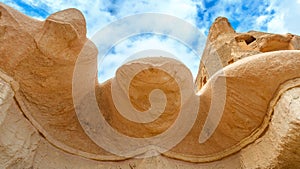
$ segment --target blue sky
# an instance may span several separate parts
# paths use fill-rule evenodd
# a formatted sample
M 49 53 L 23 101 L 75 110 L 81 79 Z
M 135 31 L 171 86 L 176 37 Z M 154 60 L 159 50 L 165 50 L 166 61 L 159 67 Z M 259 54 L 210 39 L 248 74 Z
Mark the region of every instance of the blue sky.
M 2 2 L 36 19 L 43 20 L 52 13 L 69 8 L 76 8 L 83 12 L 87 22 L 88 37 L 92 37 L 96 32 L 110 23 L 126 16 L 139 13 L 152 12 L 172 15 L 184 20 L 196 26 L 206 36 L 210 26 L 216 17 L 220 16 L 224 16 L 228 18 L 234 28 L 239 32 L 245 32 L 252 30 L 264 31 L 283 34 L 288 33 L 300 34 L 300 24 L 299 20 L 300 16 L 300 0 L 292 0 L 288 1 L 276 0 L 250 0 L 246 1 L 242 0 L 153 0 L 95 0 L 91 1 L 75 0 L 58 1 L 50 0 L 0 0 Z M 99 73 L 100 81 L 103 81 L 113 76 L 115 71 L 123 62 L 131 54 L 144 49 L 157 48 L 173 53 L 190 68 L 194 76 L 196 75 L 200 57 L 195 55 L 185 46 L 176 40 L 154 35 L 152 36 L 141 36 L 127 39 L 117 44 L 105 58 L 102 69 Z

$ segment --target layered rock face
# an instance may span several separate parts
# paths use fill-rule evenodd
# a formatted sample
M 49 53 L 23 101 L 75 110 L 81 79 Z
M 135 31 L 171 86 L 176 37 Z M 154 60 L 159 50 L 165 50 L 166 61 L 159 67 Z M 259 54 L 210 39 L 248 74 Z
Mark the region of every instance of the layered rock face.
M 126 63 L 117 70 L 115 77 L 100 85 L 96 80 L 97 60 L 97 49 L 93 43 L 86 38 L 86 24 L 83 16 L 77 9 L 68 9 L 51 15 L 44 21 L 34 20 L 5 5 L 0 3 L 0 168 L 181 168 L 295 168 L 300 165 L 300 50 L 299 36 L 293 35 L 278 35 L 259 32 L 237 33 L 233 30 L 226 18 L 217 18 L 211 28 L 202 58 L 196 83 L 199 91 L 195 92 L 191 73 L 185 65 L 173 59 L 154 56 L 134 60 Z

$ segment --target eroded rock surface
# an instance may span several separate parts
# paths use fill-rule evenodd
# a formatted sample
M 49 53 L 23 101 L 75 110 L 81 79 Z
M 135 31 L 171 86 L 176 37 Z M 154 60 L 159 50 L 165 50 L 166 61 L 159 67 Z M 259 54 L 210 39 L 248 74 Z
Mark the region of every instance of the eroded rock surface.
M 0 168 L 292 168 L 300 165 L 299 107 L 300 65 L 300 51 L 296 51 L 300 46 L 299 37 L 291 34 L 281 35 L 257 32 L 236 33 L 225 18 L 218 18 L 211 28 L 196 82 L 200 90 L 197 95 L 191 92 L 193 85 L 191 74 L 183 64 L 173 59 L 161 57 L 143 58 L 126 63 L 118 69 L 115 77 L 102 84 L 98 84 L 94 73 L 86 73 L 97 68 L 97 48 L 86 37 L 85 19 L 77 9 L 68 9 L 51 15 L 44 21 L 34 20 L 5 5 L 0 3 L 0 138 Z M 74 95 L 83 94 L 79 99 L 89 102 L 88 97 L 90 93 L 94 94 L 101 113 L 110 126 L 116 131 L 132 138 L 147 139 L 165 132 L 180 116 L 182 108 L 189 117 L 195 114 L 195 118 L 185 118 L 175 130 L 178 135 L 189 123 L 192 127 L 175 146 L 159 155 L 149 158 L 140 158 L 139 155 L 149 153 L 147 147 L 141 146 L 129 156 L 111 152 L 105 147 L 98 146 L 97 139 L 91 138 L 91 134 L 96 133 L 93 122 L 97 122 L 98 115 L 79 114 L 75 111 L 79 108 L 89 109 L 89 103 L 74 105 Z M 137 123 L 127 119 L 121 113 L 130 103 L 140 114 L 151 108 L 156 111 L 148 112 L 152 116 L 159 117 L 153 122 Z M 74 74 L 75 64 L 83 67 L 86 71 L 80 72 L 78 82 L 85 90 L 74 92 Z M 126 144 L 131 145 L 136 142 L 123 142 L 117 139 L 107 137 L 106 144 L 112 144 L 113 148 L 120 149 Z M 166 106 L 161 115 L 158 114 L 164 104 L 161 93 L 150 93 L 157 88 L 165 93 Z M 175 140 L 174 135 L 167 135 L 166 139 L 171 142 Z M 112 87 L 118 87 L 117 94 L 114 99 Z M 92 90 L 83 85 L 87 81 L 91 82 Z M 87 118 L 85 123 L 79 122 L 80 117 Z M 83 61 L 77 60 L 79 56 L 84 56 Z M 101 132 L 97 137 L 102 138 Z
M 235 32 L 226 18 L 220 17 L 215 20 L 210 29 L 205 49 L 202 56 L 196 81 L 196 83 L 199 90 L 215 72 L 224 67 L 246 57 L 261 53 L 283 50 L 300 50 L 300 37 L 296 35 L 290 34 L 283 35 L 268 33 L 254 31 L 250 31 L 246 33 L 239 33 Z

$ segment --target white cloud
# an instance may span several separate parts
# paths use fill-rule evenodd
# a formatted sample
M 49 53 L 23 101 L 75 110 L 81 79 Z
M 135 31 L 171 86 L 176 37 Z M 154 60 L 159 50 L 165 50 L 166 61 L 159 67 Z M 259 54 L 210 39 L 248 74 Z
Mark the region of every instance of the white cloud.
M 258 29 L 264 25 L 266 23 L 269 16 L 267 15 L 262 15 L 258 17 L 257 16 L 256 21 L 254 27 L 254 29 L 258 30 Z
M 71 8 L 76 8 L 82 11 L 87 21 L 88 35 L 91 36 L 99 29 L 107 24 L 120 18 L 138 13 L 153 12 L 157 13 L 161 13 L 173 15 L 185 20 L 193 24 L 196 24 L 196 19 L 197 11 L 196 4 L 202 5 L 200 0 L 184 0 L 186 1 L 178 0 L 171 0 L 161 1 L 159 0 L 145 1 L 125 0 L 127 1 L 116 0 L 114 4 L 113 1 L 102 1 L 104 0 L 86 1 L 77 0 L 71 1 L 64 1 L 42 0 L 22 0 L 31 6 L 40 7 L 47 7 L 48 13 L 53 13 L 64 9 Z
M 300 5 L 299 0 L 297 1 L 283 1 L 277 0 L 272 2 L 270 6 L 275 12 L 274 17 L 268 24 L 268 30 L 269 32 L 280 33 L 282 34 L 287 33 L 300 34 L 300 24 L 299 20 L 300 16 Z
M 117 68 L 121 66 L 127 58 L 134 54 L 143 50 L 156 49 L 165 51 L 172 54 L 186 65 L 191 71 L 194 77 L 197 75 L 197 71 L 199 63 L 194 61 L 201 59 L 192 52 L 191 53 L 190 49 L 181 43 L 173 39 L 169 38 L 162 40 L 160 36 L 150 36 L 152 37 L 144 38 L 141 37 L 137 38 L 133 38 L 136 40 L 127 39 L 121 42 L 115 46 L 114 51 L 109 53 L 105 58 L 101 64 L 99 80 L 102 82 L 113 76 Z M 109 70 L 113 69 L 113 71 Z
M 288 32 L 287 28 L 285 28 L 285 26 L 284 13 L 278 13 L 280 14 L 276 14 L 273 19 L 270 20 L 267 24 L 268 32 L 282 34 L 284 34 Z

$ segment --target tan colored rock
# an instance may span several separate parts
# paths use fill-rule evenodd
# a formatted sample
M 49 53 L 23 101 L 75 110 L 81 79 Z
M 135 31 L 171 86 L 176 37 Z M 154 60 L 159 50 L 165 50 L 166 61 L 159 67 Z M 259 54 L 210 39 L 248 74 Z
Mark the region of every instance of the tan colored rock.
M 11 89 L 10 82 L 13 80 L 8 76 L 4 74 L 4 73 L 0 71 L 0 105 L 0 113 L 1 111 L 0 120 L 0 125 L 4 120 L 6 116 L 7 112 L 7 110 L 10 106 L 13 99 L 13 97 L 14 93 L 12 87 Z
M 207 43 L 202 56 L 199 68 L 198 75 L 196 79 L 196 84 L 199 89 L 205 84 L 212 75 L 220 69 L 241 59 L 250 56 L 260 53 L 282 50 L 300 50 L 300 45 L 299 36 L 291 34 L 282 35 L 267 33 L 252 31 L 245 33 L 237 33 L 235 32 L 226 18 L 218 17 L 211 27 L 210 30 Z
M 300 125 L 300 115 L 299 113 L 300 103 L 299 99 L 300 91 L 299 85 L 297 88 L 293 88 L 289 90 L 282 94 L 274 108 L 274 114 L 268 129 L 264 135 L 253 143 L 253 144 L 241 151 L 241 158 L 244 168 L 261 168 L 265 169 L 270 168 L 295 168 L 299 167 L 300 163 L 300 148 L 299 144 L 300 136 L 299 131 Z M 288 83 L 291 85 L 294 82 L 292 81 Z M 296 79 L 299 81 L 300 79 Z
M 298 166 L 300 159 L 298 151 L 300 146 L 299 123 L 300 51 L 290 50 L 299 48 L 299 37 L 295 35 L 277 35 L 258 32 L 250 32 L 243 34 L 236 33 L 225 18 L 218 18 L 211 28 L 199 71 L 197 82 L 200 91 L 195 94 L 191 73 L 183 64 L 173 59 L 161 57 L 141 58 L 126 63 L 117 70 L 115 77 L 102 84 L 96 82 L 97 66 L 97 48 L 86 37 L 85 19 L 77 9 L 69 9 L 52 14 L 44 21 L 34 20 L 0 3 L 0 123 L 0 167 L 5 168 L 155 168 L 285 168 Z M 114 132 L 102 132 L 108 125 Z M 116 132 L 127 137 L 119 137 L 112 135 Z M 152 153 L 159 153 L 152 157 L 146 157 Z M 103 116 L 105 123 L 98 119 Z M 94 100 L 96 105 L 91 104 Z
M 198 118 L 195 124 L 199 124 L 203 125 L 208 113 L 210 107 L 206 105 L 211 102 L 211 92 L 215 90 L 220 90 L 220 85 L 216 81 L 226 77 L 226 96 L 224 109 L 221 121 L 211 138 L 203 144 L 197 143 L 193 138 L 201 131 L 201 127 L 197 128 L 195 125 L 191 132 L 179 145 L 172 149 L 183 154 L 192 154 L 192 156 L 186 156 L 178 155 L 187 160 L 206 160 L 223 157 L 232 153 L 238 151 L 258 138 L 264 131 L 268 125 L 273 110 L 272 109 L 271 101 L 280 86 L 285 82 L 299 77 L 299 61 L 300 55 L 299 51 L 281 51 L 283 52 L 266 53 L 242 59 L 239 61 L 224 68 L 224 75 L 219 76 L 215 74 L 208 82 L 206 86 L 200 90 L 200 110 L 198 114 L 202 114 Z M 189 148 L 184 148 L 185 152 L 181 153 L 185 144 L 190 145 Z M 222 100 L 216 99 L 217 103 L 222 105 Z M 219 99 L 221 91 L 215 96 Z M 220 140 L 222 140 L 222 144 L 219 144 Z M 204 100 L 202 104 L 201 100 Z M 265 69 L 269 72 L 264 71 Z
M 231 34 L 235 34 L 235 31 L 230 24 L 227 19 L 222 17 L 217 17 L 215 21 L 211 26 L 209 32 L 211 33 L 208 36 L 208 40 L 211 41 L 213 41 L 219 37 L 224 35 Z
M 86 137 L 79 124 L 74 111 L 72 100 L 72 75 L 76 58 L 86 40 L 85 33 L 85 21 L 82 14 L 77 10 L 71 9 L 51 15 L 45 22 L 37 21 L 19 13 L 8 7 L 2 5 L 1 10 L 2 16 L 0 21 L 0 25 L 11 28 L 11 31 L 6 30 L 3 37 L 0 38 L 1 47 L 0 67 L 17 81 L 20 85 L 20 89 L 16 94 L 16 99 L 22 110 L 28 119 L 54 144 L 60 147 L 64 147 L 74 154 L 79 151 L 76 149 L 95 152 L 103 150 L 94 144 L 90 139 L 85 140 L 81 137 Z M 18 24 L 19 20 L 25 21 L 29 20 L 39 31 L 31 34 L 32 29 L 26 30 L 26 27 Z M 70 142 L 70 138 L 79 138 Z M 5 21 L 10 19 L 10 22 Z
M 17 103 L 14 98 L 14 94 L 18 89 L 18 87 L 13 79 L 0 71 L 0 89 L 1 93 L 0 102 L 0 134 L 0 168 L 29 168 L 33 165 L 34 153 L 36 149 L 40 139 L 38 133 L 33 127 L 26 119 L 23 115 L 19 108 Z

